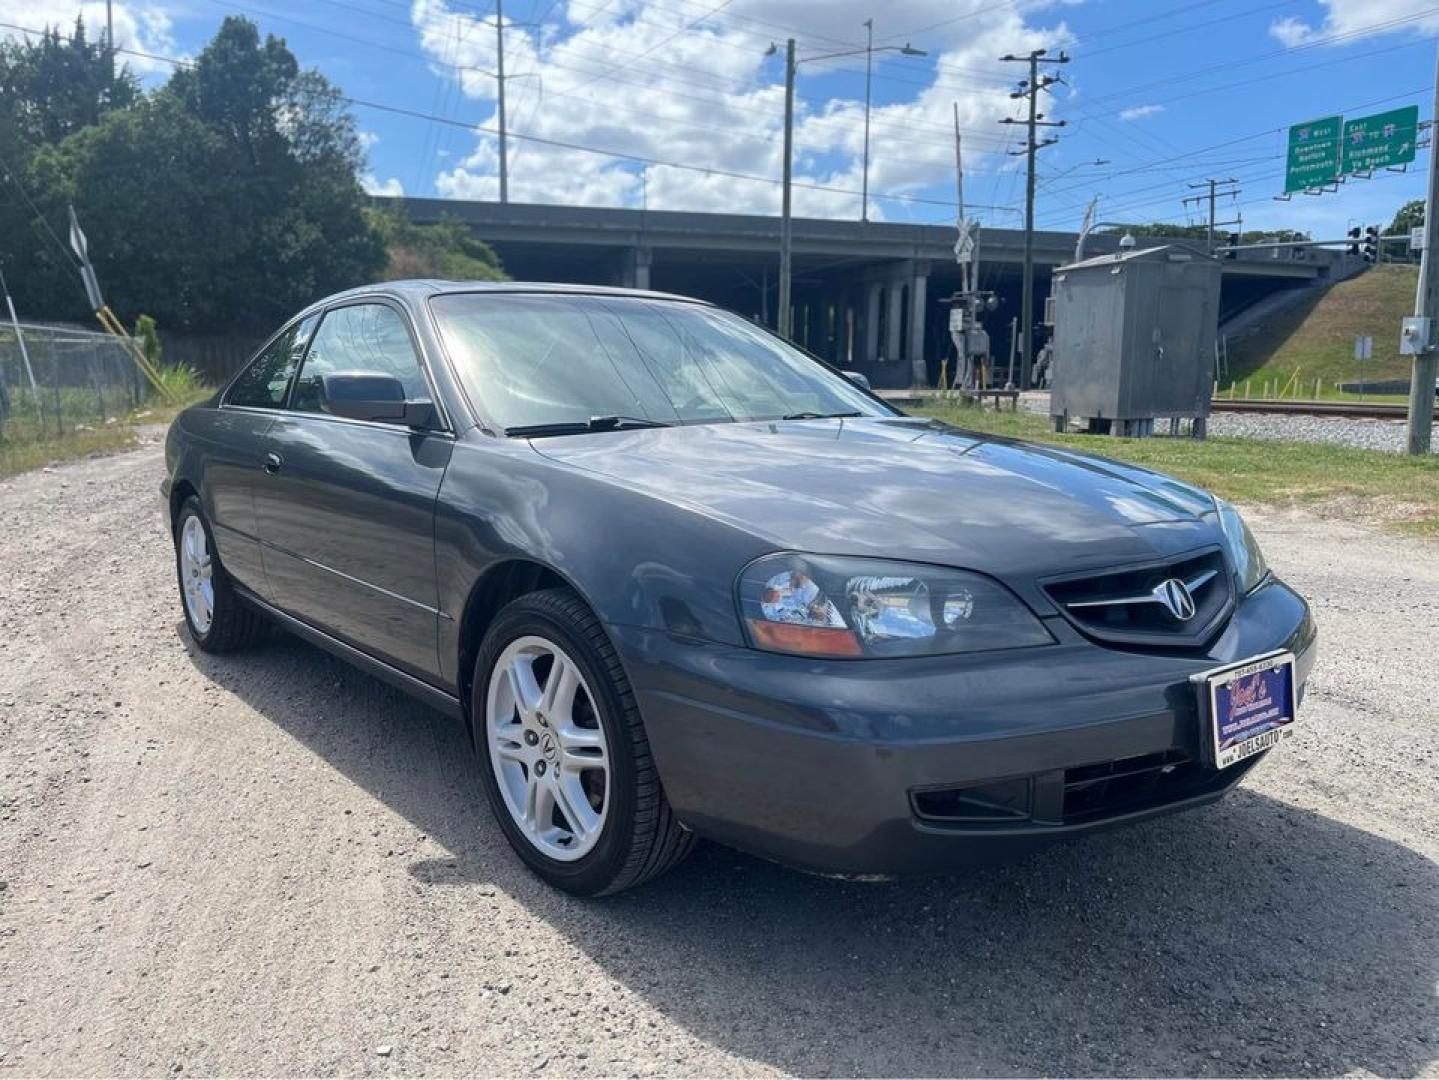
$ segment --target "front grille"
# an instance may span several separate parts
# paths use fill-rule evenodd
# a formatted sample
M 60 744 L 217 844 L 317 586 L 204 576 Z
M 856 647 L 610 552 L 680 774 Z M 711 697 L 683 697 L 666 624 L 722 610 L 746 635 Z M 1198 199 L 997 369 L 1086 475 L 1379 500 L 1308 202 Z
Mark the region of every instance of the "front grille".
M 1226 620 L 1234 604 L 1233 582 L 1221 551 L 1217 548 L 1173 560 L 1045 581 L 1042 586 L 1064 615 L 1084 634 L 1100 640 L 1130 644 L 1200 645 Z

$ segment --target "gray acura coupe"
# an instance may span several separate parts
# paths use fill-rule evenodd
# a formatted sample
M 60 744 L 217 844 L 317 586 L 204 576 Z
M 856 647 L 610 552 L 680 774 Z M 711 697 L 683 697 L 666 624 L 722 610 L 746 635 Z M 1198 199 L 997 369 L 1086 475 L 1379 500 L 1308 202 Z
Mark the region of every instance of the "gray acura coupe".
M 632 887 L 675 865 L 700 835 L 815 872 L 862 875 L 943 869 L 1217 800 L 1294 728 L 1298 700 L 1315 655 L 1315 630 L 1305 602 L 1270 572 L 1235 509 L 1186 483 L 1097 457 L 977 434 L 898 412 L 831 368 L 738 316 L 679 296 L 585 287 L 416 281 L 367 287 L 322 300 L 287 323 L 219 394 L 179 415 L 167 436 L 164 498 L 172 527 L 184 618 L 197 647 L 212 653 L 241 648 L 276 623 L 446 711 L 468 726 L 494 817 L 521 858 L 550 884 L 588 896 Z

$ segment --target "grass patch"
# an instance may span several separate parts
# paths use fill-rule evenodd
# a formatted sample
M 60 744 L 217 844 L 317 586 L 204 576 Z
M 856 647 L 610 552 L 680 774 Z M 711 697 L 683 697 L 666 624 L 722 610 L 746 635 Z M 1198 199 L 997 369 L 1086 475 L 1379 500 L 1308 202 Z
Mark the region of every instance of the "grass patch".
M 0 443 L 0 479 L 45 466 L 82 458 L 95 454 L 120 452 L 132 448 L 138 442 L 133 425 L 117 423 L 109 426 L 71 432 L 59 437 L 52 436 L 24 441 L 6 440 Z
M 1305 303 L 1269 320 L 1263 328 L 1231 343 L 1232 381 L 1242 395 L 1247 382 L 1254 397 L 1262 396 L 1266 382 L 1275 389 L 1289 385 L 1288 397 L 1314 398 L 1315 379 L 1323 380 L 1321 397 L 1354 400 L 1356 396 L 1339 392 L 1334 385 L 1340 381 L 1407 379 L 1411 372 L 1411 360 L 1398 354 L 1401 318 L 1412 313 L 1417 281 L 1417 266 L 1380 265 L 1318 293 Z M 1373 359 L 1359 363 L 1353 359 L 1354 338 L 1359 335 L 1373 336 Z
M 138 443 L 136 428 L 145 425 L 168 425 L 182 409 L 209 396 L 214 391 L 186 379 L 184 384 L 170 387 L 180 397 L 176 405 L 150 405 L 104 421 L 91 417 L 70 421 L 57 433 L 49 416 L 42 424 L 27 406 L 23 412 L 15 412 L 0 425 L 0 479 L 35 469 L 100 454 L 115 453 L 130 449 Z
M 1321 512 L 1392 526 L 1408 534 L 1439 536 L 1439 460 L 1320 444 L 1227 438 L 1197 440 L 1160 437 L 1137 439 L 1054 433 L 1049 418 L 1032 414 L 989 411 L 932 399 L 908 410 L 917 415 L 931 416 L 971 430 L 1062 446 L 1161 471 L 1199 486 L 1229 500 L 1252 505 L 1304 505 Z

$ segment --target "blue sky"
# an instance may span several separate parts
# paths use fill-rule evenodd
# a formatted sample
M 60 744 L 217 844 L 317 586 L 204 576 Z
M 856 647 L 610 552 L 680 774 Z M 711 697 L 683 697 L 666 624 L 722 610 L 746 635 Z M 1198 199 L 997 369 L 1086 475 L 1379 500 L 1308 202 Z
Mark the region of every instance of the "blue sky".
M 889 0 L 504 0 L 512 200 L 745 212 L 778 211 L 784 64 L 766 48 L 794 35 L 802 58 L 863 47 L 868 17 L 878 45 L 914 44 L 928 56 L 875 55 L 869 216 L 888 220 L 953 221 L 953 108 L 958 102 L 972 215 L 992 225 L 1018 225 L 1023 204 L 1022 159 L 1008 155 L 1022 129 L 998 123 L 1020 109 L 1007 95 L 1024 70 L 997 57 L 1041 47 L 1072 57 L 1044 108 L 1049 118 L 1067 120 L 1058 144 L 1040 152 L 1039 226 L 1074 229 L 1096 193 L 1101 220 L 1187 220 L 1188 185 L 1210 177 L 1238 180 L 1239 196 L 1221 201 L 1221 218 L 1243 213 L 1246 228 L 1296 228 L 1336 236 L 1353 223 L 1386 223 L 1400 202 L 1423 195 L 1426 150 L 1410 172 L 1348 182 L 1335 193 L 1274 201 L 1283 184 L 1284 128 L 1335 112 L 1352 117 L 1413 103 L 1429 118 L 1439 0 Z M 463 125 L 495 125 L 495 0 L 115 0 L 119 44 L 170 56 L 193 56 L 227 14 L 243 14 L 287 40 L 304 65 L 318 67 L 353 98 L 440 118 L 443 122 L 356 105 L 370 159 L 364 182 L 373 190 L 456 198 L 496 198 L 497 140 Z M 798 86 L 796 214 L 859 217 L 865 84 L 863 55 L 803 63 Z M 103 3 L 62 0 L 0 0 L 0 21 L 69 23 L 81 7 L 93 26 L 103 20 Z M 164 64 L 135 60 L 149 79 L 163 76 Z

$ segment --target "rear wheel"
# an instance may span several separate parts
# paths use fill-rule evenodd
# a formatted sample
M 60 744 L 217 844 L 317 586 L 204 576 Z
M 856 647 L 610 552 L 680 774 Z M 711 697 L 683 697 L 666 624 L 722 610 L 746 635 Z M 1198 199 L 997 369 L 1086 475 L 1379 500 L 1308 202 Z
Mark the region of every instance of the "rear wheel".
M 487 634 L 476 662 L 472 707 L 482 775 L 495 817 L 522 860 L 550 884 L 580 895 L 601 895 L 632 887 L 670 868 L 689 852 L 694 838 L 678 824 L 664 797 L 634 698 L 617 656 L 597 618 L 571 590 L 557 588 L 523 596 L 502 610 Z
M 178 580 L 186 624 L 195 644 L 204 651 L 217 653 L 233 651 L 250 645 L 262 636 L 266 628 L 264 617 L 241 599 L 217 557 L 212 535 L 199 500 L 191 495 L 182 505 L 175 522 L 175 539 Z

